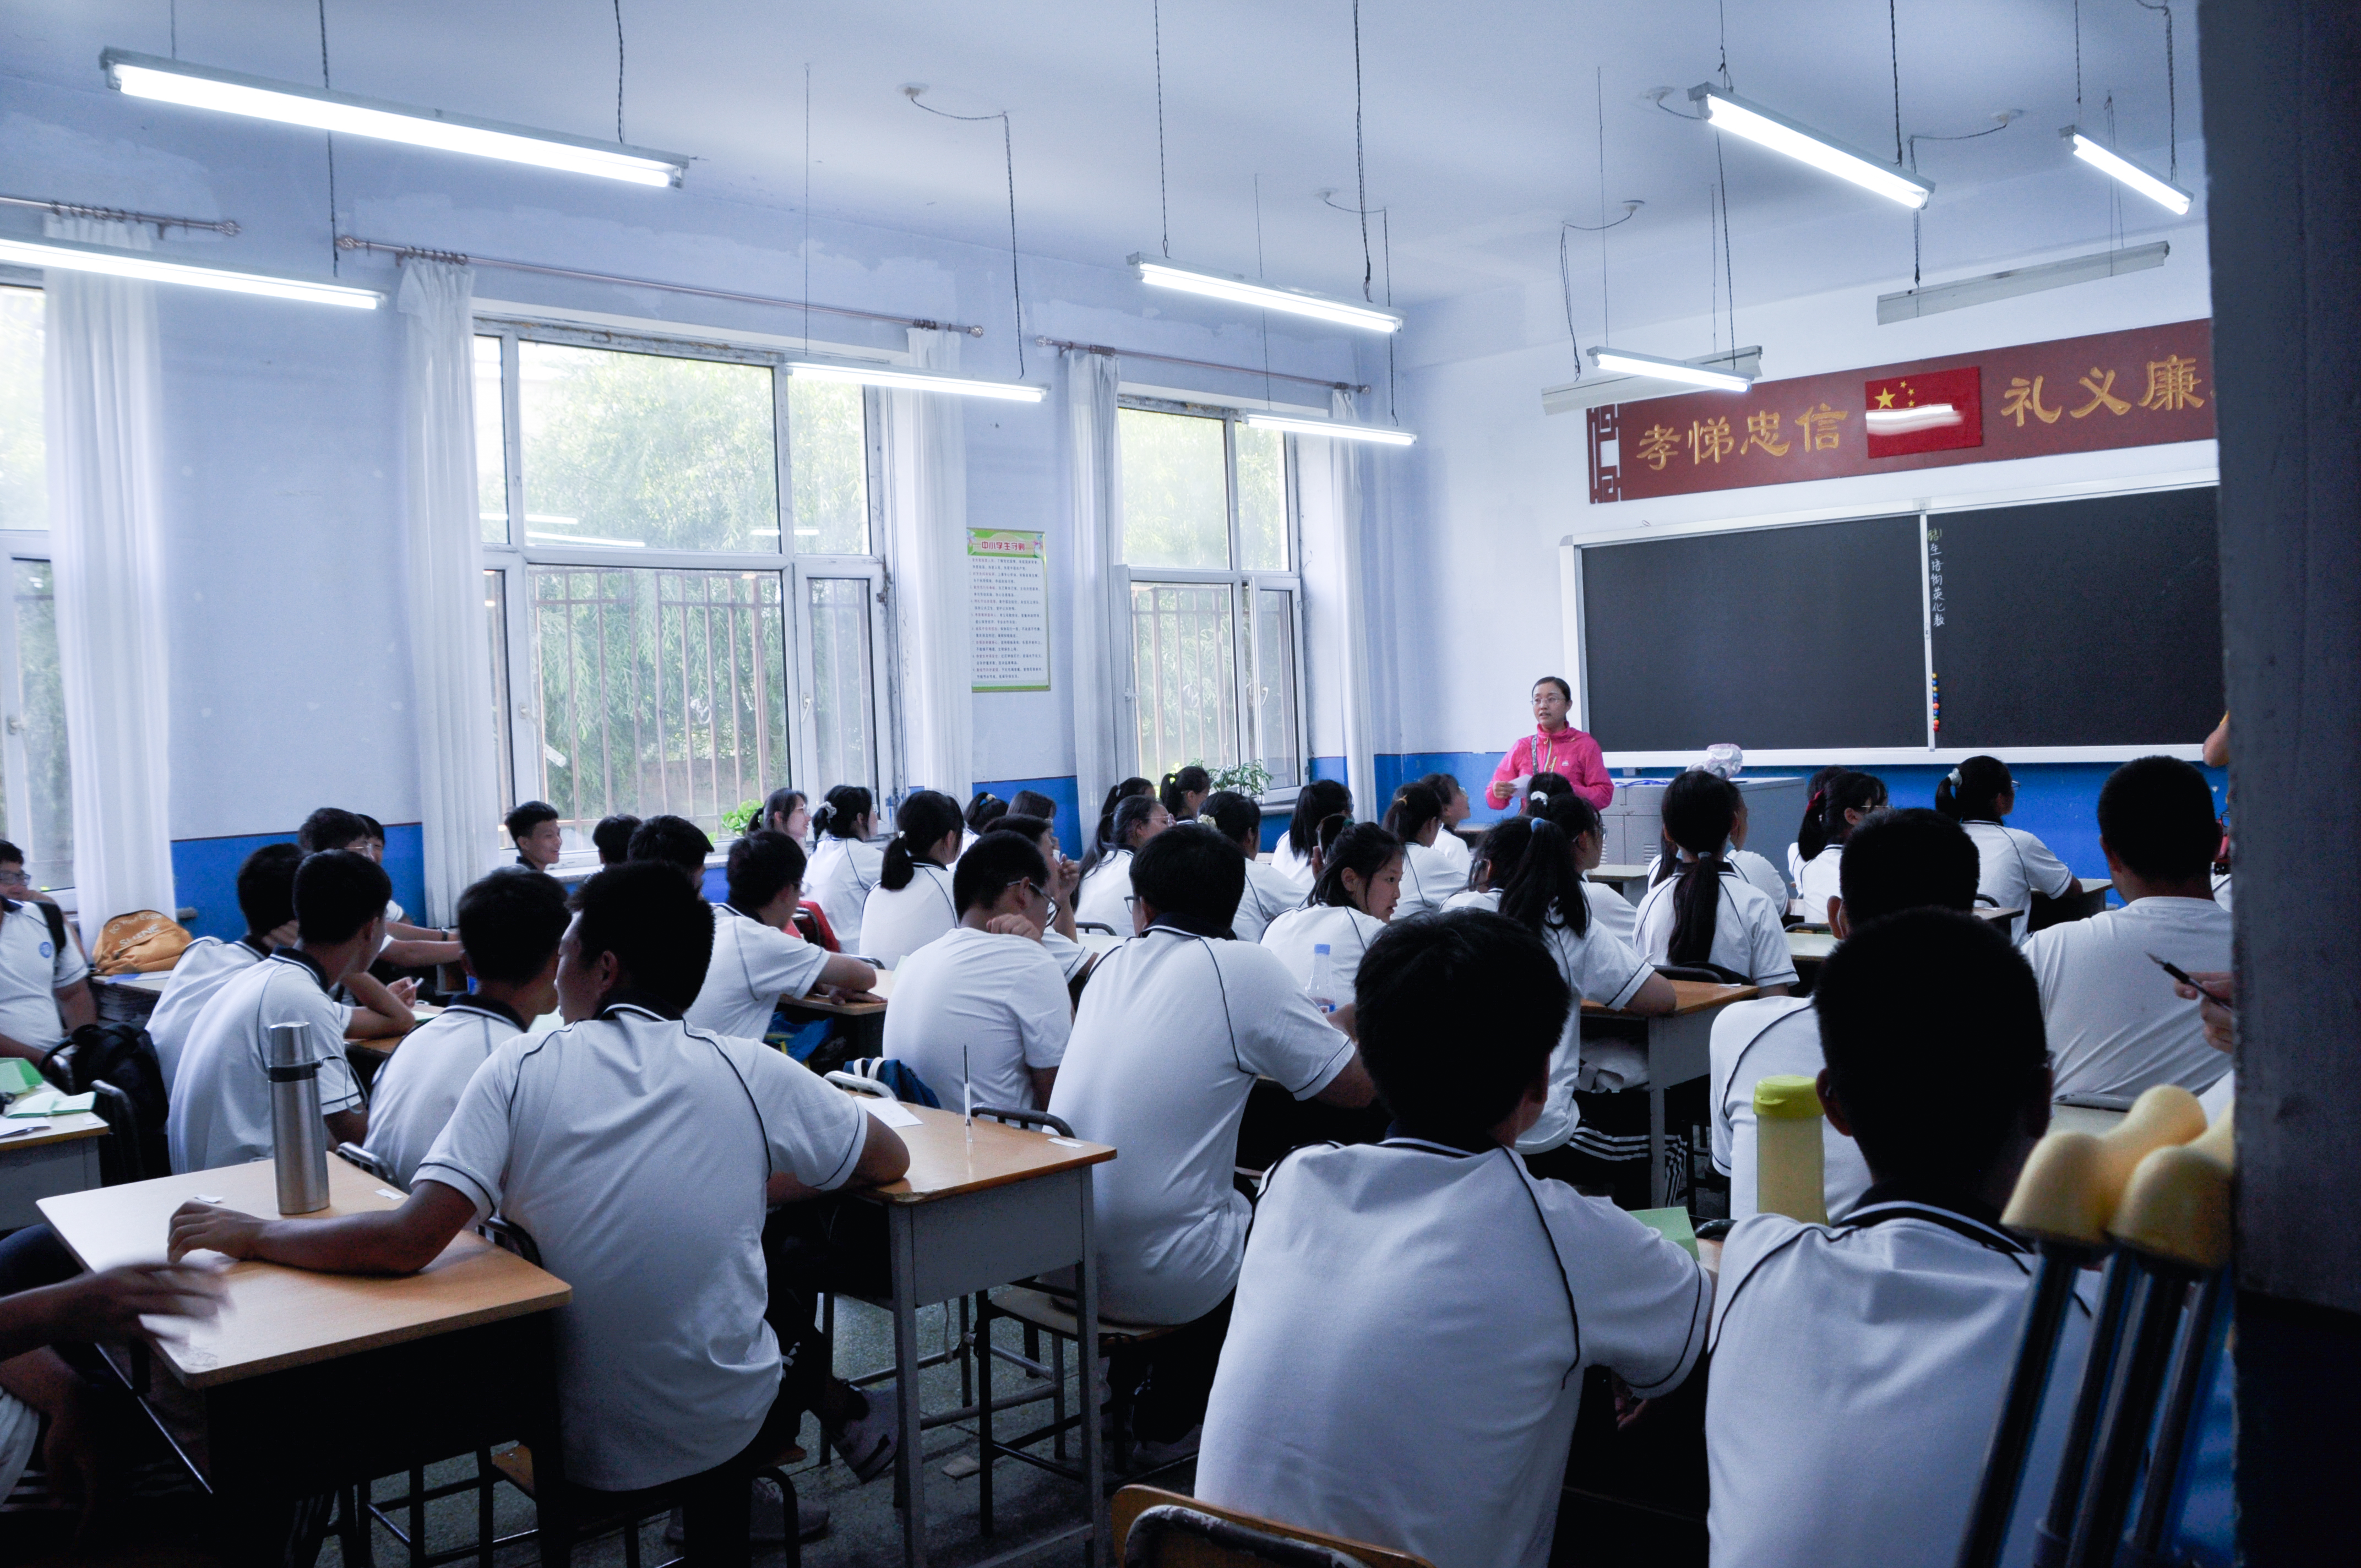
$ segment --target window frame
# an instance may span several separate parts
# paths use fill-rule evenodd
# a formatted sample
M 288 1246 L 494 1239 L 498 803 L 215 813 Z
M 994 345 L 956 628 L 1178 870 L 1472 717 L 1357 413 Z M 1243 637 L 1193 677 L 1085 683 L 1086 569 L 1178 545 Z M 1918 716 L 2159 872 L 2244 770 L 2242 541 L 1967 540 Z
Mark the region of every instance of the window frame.
M 1311 764 L 1306 680 L 1305 611 L 1297 442 L 1293 435 L 1281 435 L 1283 533 L 1287 565 L 1282 569 L 1253 569 L 1237 565 L 1243 557 L 1237 475 L 1236 432 L 1246 411 L 1234 407 L 1124 393 L 1117 397 L 1117 409 L 1216 420 L 1222 423 L 1229 568 L 1222 569 L 1146 566 L 1130 563 L 1127 533 L 1118 543 L 1115 591 L 1123 620 L 1115 680 L 1130 713 L 1124 737 L 1128 773 L 1143 765 L 1138 751 L 1139 704 L 1132 590 L 1135 585 L 1228 586 L 1232 603 L 1232 648 L 1240 760 L 1265 762 L 1270 751 L 1264 736 L 1257 672 L 1257 593 L 1266 588 L 1288 591 L 1291 606 L 1293 750 L 1298 763 L 1294 782 L 1275 780 L 1260 799 L 1267 805 L 1289 802 L 1308 779 Z
M 803 601 L 808 577 L 867 577 L 872 584 L 869 721 L 876 740 L 873 779 L 864 781 L 882 798 L 895 786 L 900 769 L 893 674 L 899 665 L 888 597 L 883 400 L 875 388 L 862 388 L 868 551 L 860 554 L 796 550 L 788 365 L 798 354 L 695 334 L 580 325 L 484 309 L 475 314 L 473 335 L 500 340 L 502 463 L 507 540 L 481 543 L 482 568 L 500 573 L 502 639 L 507 657 L 500 729 L 510 740 L 501 765 L 510 800 L 534 798 L 540 781 L 540 681 L 533 619 L 533 567 L 756 572 L 777 576 L 783 611 L 782 666 L 788 674 L 787 784 L 815 795 L 817 740 L 803 674 L 809 664 L 810 635 Z M 519 345 L 523 342 L 760 367 L 772 370 L 773 466 L 779 522 L 779 547 L 766 551 L 676 551 L 535 542 L 525 528 Z M 587 836 L 560 863 L 567 867 L 595 862 Z
M 0 529 L 0 565 L 9 569 L 11 610 L 0 627 L 0 778 L 5 778 L 5 800 L 29 804 L 29 763 L 24 742 L 21 672 L 16 616 L 13 612 L 13 570 L 17 561 L 37 561 L 55 570 L 51 531 L 45 529 Z M 44 323 L 46 331 L 45 280 L 41 269 L 0 264 L 0 286 L 21 288 L 44 295 Z M 71 914 L 78 911 L 76 894 L 78 873 L 62 885 L 40 890 L 55 896 L 60 907 Z M 0 819 L 0 829 L 14 830 L 19 824 Z

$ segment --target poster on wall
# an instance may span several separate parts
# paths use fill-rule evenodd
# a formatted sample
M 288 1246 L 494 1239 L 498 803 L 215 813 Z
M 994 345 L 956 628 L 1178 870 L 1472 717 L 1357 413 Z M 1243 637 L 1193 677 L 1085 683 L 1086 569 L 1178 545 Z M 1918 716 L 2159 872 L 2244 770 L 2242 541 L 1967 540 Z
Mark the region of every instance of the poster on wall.
M 1047 565 L 1043 532 L 970 527 L 968 536 L 973 648 L 972 689 L 975 692 L 1049 691 L 1051 687 L 1049 664 Z

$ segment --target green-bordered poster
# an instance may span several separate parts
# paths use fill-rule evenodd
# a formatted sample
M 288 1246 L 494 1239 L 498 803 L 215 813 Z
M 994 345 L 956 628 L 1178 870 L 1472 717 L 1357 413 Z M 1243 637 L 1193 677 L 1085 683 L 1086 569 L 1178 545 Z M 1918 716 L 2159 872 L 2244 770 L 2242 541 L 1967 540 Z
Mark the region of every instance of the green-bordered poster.
M 1047 565 L 1043 532 L 972 527 L 968 532 L 973 649 L 972 689 L 977 692 L 1049 691 L 1050 686 Z

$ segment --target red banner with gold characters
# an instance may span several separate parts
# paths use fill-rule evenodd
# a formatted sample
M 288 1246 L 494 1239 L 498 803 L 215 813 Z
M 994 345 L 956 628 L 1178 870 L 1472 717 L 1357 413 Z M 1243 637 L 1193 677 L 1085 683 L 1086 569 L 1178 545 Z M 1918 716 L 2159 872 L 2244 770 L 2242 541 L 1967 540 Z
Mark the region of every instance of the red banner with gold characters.
M 1759 383 L 1743 394 L 1703 391 L 1595 408 L 1587 411 L 1592 502 L 1598 503 L 1977 462 L 2207 439 L 2215 434 L 2208 320 L 2203 319 L 1914 362 Z

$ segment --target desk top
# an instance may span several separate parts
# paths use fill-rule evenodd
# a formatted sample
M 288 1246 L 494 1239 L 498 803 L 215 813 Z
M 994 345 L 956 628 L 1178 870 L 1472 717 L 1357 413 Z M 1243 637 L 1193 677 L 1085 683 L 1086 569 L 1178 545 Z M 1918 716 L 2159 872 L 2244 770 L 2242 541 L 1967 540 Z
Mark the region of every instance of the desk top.
M 249 1260 L 230 1265 L 224 1277 L 230 1295 L 220 1318 L 186 1325 L 187 1340 L 158 1342 L 157 1354 L 184 1386 L 203 1388 L 557 1307 L 571 1299 L 568 1285 L 467 1232 L 461 1232 L 439 1257 L 417 1274 L 396 1277 L 330 1275 Z M 92 1270 L 166 1257 L 170 1216 L 185 1200 L 206 1193 L 250 1214 L 276 1218 L 275 1173 L 269 1160 L 38 1200 L 40 1210 L 78 1260 Z M 318 1218 L 399 1207 L 403 1196 L 340 1158 L 328 1159 L 332 1204 Z
M 1757 988 L 1751 985 L 1730 985 L 1703 981 L 1671 980 L 1676 997 L 1676 1004 L 1670 1016 L 1687 1015 L 1760 995 Z M 1585 1015 L 1618 1017 L 1636 1017 L 1650 1016 L 1606 1007 L 1586 1000 L 1581 1006 Z
M 1116 1149 L 978 1117 L 970 1130 L 956 1113 L 905 1103 L 902 1108 L 919 1119 L 919 1125 L 895 1128 L 910 1153 L 911 1166 L 905 1179 L 875 1190 L 874 1196 L 886 1203 L 922 1203 L 1107 1161 L 1116 1157 Z
M 1832 934 L 1824 930 L 1816 931 L 1800 929 L 1788 930 L 1786 938 L 1791 959 L 1799 962 L 1819 962 L 1829 957 L 1836 948 L 1837 940 Z
M 875 970 L 876 981 L 871 992 L 862 1000 L 839 1001 L 807 996 L 783 999 L 785 1006 L 835 1016 L 860 1017 L 873 1015 L 884 1012 L 894 988 L 894 970 L 880 968 Z
M 106 1123 L 94 1113 L 78 1113 L 11 1123 L 0 1122 L 0 1154 L 103 1135 L 109 1130 Z
M 1647 874 L 1646 864 L 1601 864 L 1586 873 L 1590 880 L 1602 883 L 1619 883 L 1640 880 Z

